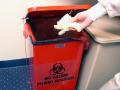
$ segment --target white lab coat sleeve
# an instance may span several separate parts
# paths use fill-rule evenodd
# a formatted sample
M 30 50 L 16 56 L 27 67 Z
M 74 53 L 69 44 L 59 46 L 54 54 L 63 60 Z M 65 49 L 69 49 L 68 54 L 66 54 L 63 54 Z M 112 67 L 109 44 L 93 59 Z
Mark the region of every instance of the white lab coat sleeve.
M 101 5 L 103 5 L 103 6 L 106 10 L 109 16 L 112 17 L 116 16 L 120 16 L 120 0 L 98 0 Z
M 87 10 L 88 16 L 94 21 L 98 18 L 99 18 L 105 14 L 107 13 L 110 17 L 119 16 L 120 16 L 120 0 L 98 0 L 98 3 L 94 6 Z
M 99 3 L 98 3 L 86 11 L 88 15 L 89 18 L 94 21 L 107 13 L 106 9 Z
M 118 73 L 110 80 L 98 90 L 120 90 L 120 72 Z

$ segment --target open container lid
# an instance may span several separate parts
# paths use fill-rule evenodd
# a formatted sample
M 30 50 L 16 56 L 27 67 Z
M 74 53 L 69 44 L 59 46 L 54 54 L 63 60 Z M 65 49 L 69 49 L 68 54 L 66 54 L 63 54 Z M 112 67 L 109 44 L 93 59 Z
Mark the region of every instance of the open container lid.
M 87 28 L 87 32 L 91 35 L 94 40 L 99 43 L 111 43 L 120 42 L 120 17 L 118 17 L 110 18 L 110 17 L 106 15 L 107 16 L 104 16 L 97 20 L 91 25 Z
M 72 39 L 72 40 L 76 40 L 76 37 L 78 40 L 81 36 L 81 34 L 77 32 L 71 33 L 73 34 L 69 33 L 70 34 L 66 33 L 68 35 L 60 36 L 58 34 L 58 30 L 54 29 L 54 27 L 52 26 L 56 25 L 57 21 L 63 16 L 67 13 L 70 13 L 72 9 L 73 13 L 72 11 L 72 16 L 76 15 L 76 13 L 83 11 L 91 7 L 89 4 L 85 4 L 83 5 L 77 5 L 61 6 L 52 6 L 32 7 L 28 9 L 28 13 L 26 17 L 26 21 L 29 25 L 31 29 L 30 31 L 32 31 L 31 33 L 34 38 L 34 41 L 32 38 L 33 43 L 35 44 L 39 44 L 45 42 L 43 43 L 48 43 L 49 41 L 49 43 L 61 41 L 68 41 Z M 75 37 L 74 39 L 72 38 Z
M 61 6 L 40 6 L 32 7 L 28 8 L 28 12 L 26 17 L 32 16 L 33 17 L 39 16 L 43 17 L 52 16 L 50 17 L 54 16 L 52 17 L 57 16 L 61 16 L 61 18 L 64 14 L 69 13 L 72 11 L 75 11 L 77 14 L 77 12 L 86 10 L 90 8 L 92 6 L 89 4 L 83 4 L 81 5 L 75 5 Z
M 39 11 L 41 12 L 45 12 L 48 11 L 46 12 L 51 11 L 59 11 L 63 10 L 61 11 L 68 10 L 85 10 L 91 7 L 91 5 L 89 4 L 84 4 L 82 5 L 75 5 L 61 6 L 42 6 L 32 7 L 28 8 L 28 13 Z

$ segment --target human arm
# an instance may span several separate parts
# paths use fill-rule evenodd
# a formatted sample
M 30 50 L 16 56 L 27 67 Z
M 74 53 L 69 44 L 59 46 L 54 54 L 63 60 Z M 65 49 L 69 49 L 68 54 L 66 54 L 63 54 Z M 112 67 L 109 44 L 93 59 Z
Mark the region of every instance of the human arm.
M 98 0 L 98 3 L 89 9 L 85 11 L 81 12 L 80 12 L 73 17 L 71 21 L 74 22 L 76 22 L 80 24 L 81 28 L 81 30 L 77 30 L 75 31 L 80 31 L 84 29 L 90 25 L 97 19 L 101 17 L 106 14 L 107 14 L 111 17 L 120 16 L 120 0 L 113 0 L 115 1 L 111 0 Z M 59 32 L 64 32 L 62 30 Z

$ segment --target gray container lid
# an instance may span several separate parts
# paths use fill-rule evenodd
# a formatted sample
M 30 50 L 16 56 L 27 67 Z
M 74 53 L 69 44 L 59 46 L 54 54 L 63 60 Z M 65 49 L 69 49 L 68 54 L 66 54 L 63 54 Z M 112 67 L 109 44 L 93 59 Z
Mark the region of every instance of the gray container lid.
M 120 42 L 120 17 L 118 17 L 110 18 L 110 17 L 106 15 L 107 16 L 104 16 L 92 23 L 92 25 L 91 25 L 87 28 L 87 32 L 91 35 L 94 40 L 99 43 L 111 43 Z

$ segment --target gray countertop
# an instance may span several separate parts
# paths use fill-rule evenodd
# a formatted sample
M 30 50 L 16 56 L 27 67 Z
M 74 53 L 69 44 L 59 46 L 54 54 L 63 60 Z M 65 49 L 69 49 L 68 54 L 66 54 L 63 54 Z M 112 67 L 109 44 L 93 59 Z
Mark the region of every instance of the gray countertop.
M 109 43 L 120 42 L 120 17 L 117 17 L 111 18 L 106 15 L 107 16 L 104 16 L 97 20 L 91 25 L 87 28 L 87 32 L 91 35 L 94 40 L 99 43 Z

